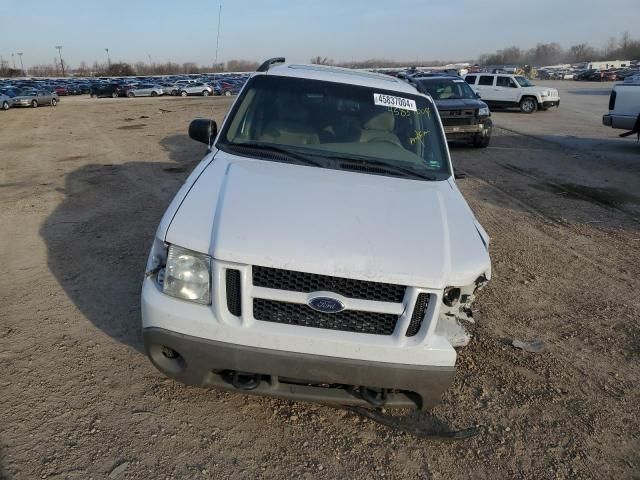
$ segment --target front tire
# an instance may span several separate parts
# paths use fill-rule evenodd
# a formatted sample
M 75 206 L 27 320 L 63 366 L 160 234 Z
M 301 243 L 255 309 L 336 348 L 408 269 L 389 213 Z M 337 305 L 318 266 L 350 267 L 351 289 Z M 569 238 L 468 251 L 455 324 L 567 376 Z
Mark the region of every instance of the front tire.
M 231 92 L 228 90 L 224 92 L 224 96 L 231 96 Z
M 523 113 L 530 114 L 535 112 L 538 108 L 537 100 L 532 97 L 525 97 L 521 99 L 519 104 L 520 110 Z
M 185 91 L 181 91 L 180 94 L 181 97 L 187 97 L 188 95 L 189 94 Z
M 111 97 L 114 98 L 118 98 L 119 95 L 118 92 L 114 92 L 116 91 L 112 92 Z
M 2 104 L 2 110 L 6 110 L 5 111 L 9 109 L 10 107 L 9 103 L 7 102 L 9 101 L 4 101 Z
M 128 92 L 127 95 L 128 98 L 134 98 L 135 96 L 136 95 L 132 92 Z
M 58 102 L 57 101 L 54 97 L 51 101 L 51 106 L 56 107 Z
M 157 92 L 153 91 L 151 93 L 151 97 L 156 97 L 158 95 Z
M 210 95 L 210 92 L 208 90 L 204 90 L 202 93 L 202 95 L 206 97 Z
M 38 107 L 38 103 L 36 99 L 32 100 L 31 105 L 32 108 L 36 108 Z

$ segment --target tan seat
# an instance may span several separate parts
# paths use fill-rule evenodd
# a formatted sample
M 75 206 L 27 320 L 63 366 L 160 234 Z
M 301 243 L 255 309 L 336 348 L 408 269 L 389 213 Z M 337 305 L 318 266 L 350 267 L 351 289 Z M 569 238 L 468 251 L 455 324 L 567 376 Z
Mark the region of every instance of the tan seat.
M 392 113 L 388 111 L 384 111 L 374 116 L 364 124 L 360 137 L 360 143 L 378 142 L 391 143 L 399 146 L 403 146 L 398 136 L 394 133 L 395 119 Z
M 319 144 L 319 135 L 311 128 L 296 122 L 286 121 L 275 121 L 268 124 L 259 138 L 260 142 L 276 143 L 286 145 L 310 145 Z

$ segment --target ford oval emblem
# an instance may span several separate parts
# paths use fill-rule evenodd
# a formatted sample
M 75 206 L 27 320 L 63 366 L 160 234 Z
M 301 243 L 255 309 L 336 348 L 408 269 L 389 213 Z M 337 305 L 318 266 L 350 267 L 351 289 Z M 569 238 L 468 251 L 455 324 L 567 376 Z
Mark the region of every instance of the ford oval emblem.
M 336 299 L 329 297 L 321 296 L 310 299 L 308 303 L 309 307 L 319 312 L 324 313 L 337 313 L 342 311 L 345 309 L 345 305 L 340 301 Z

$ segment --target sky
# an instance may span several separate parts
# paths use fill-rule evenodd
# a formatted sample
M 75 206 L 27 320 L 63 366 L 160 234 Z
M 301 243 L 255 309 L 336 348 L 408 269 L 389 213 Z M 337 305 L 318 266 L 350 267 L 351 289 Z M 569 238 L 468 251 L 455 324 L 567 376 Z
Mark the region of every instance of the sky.
M 111 61 L 142 62 L 195 62 L 202 65 L 212 65 L 215 58 L 219 6 L 222 2 L 219 60 L 242 59 L 259 61 L 276 56 L 285 56 L 289 61 L 306 62 L 318 55 L 340 61 L 380 58 L 399 60 L 469 60 L 508 46 L 532 47 L 537 43 L 559 42 L 563 47 L 585 42 L 597 47 L 603 47 L 610 38 L 628 30 L 634 39 L 640 37 L 640 0 L 229 0 L 136 0 L 126 1 L 62 0 L 0 0 L 0 55 L 11 62 L 11 53 L 22 52 L 25 66 L 52 62 L 57 53 L 55 45 L 61 45 L 64 62 L 76 67 L 81 61 L 107 63 L 105 48 L 109 48 Z

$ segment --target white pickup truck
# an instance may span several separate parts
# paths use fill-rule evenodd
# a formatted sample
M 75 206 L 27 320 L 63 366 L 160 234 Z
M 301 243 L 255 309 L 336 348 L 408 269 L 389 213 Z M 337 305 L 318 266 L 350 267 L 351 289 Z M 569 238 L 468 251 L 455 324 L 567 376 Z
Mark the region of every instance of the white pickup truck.
M 523 113 L 533 113 L 539 109 L 545 110 L 552 106 L 559 107 L 560 101 L 558 90 L 553 88 L 536 86 L 525 77 L 511 74 L 500 74 L 478 73 L 465 75 L 464 79 L 474 90 L 478 92 L 483 101 L 493 108 L 500 108 L 519 107 Z
M 611 93 L 609 101 L 609 113 L 604 115 L 602 121 L 605 126 L 609 126 L 613 128 L 627 130 L 628 132 L 620 136 L 627 136 L 635 133 L 640 135 L 640 75 L 634 75 L 629 77 L 625 78 L 624 82 L 616 84 Z
M 288 64 L 282 58 L 266 61 L 246 84 L 219 129 L 213 120 L 193 120 L 189 136 L 208 145 L 209 151 L 173 199 L 157 230 L 147 265 L 141 298 L 143 336 L 147 354 L 158 369 L 183 383 L 210 386 L 242 392 L 332 404 L 428 408 L 435 404 L 453 379 L 457 347 L 466 345 L 471 337 L 464 328 L 472 321 L 471 306 L 475 293 L 490 280 L 489 239 L 457 187 L 443 129 L 433 100 L 407 83 L 389 76 L 314 65 Z

